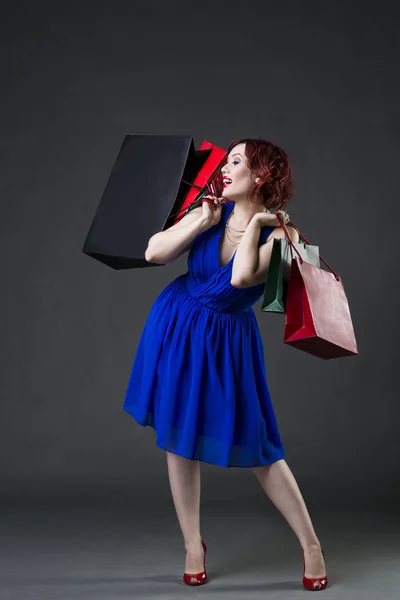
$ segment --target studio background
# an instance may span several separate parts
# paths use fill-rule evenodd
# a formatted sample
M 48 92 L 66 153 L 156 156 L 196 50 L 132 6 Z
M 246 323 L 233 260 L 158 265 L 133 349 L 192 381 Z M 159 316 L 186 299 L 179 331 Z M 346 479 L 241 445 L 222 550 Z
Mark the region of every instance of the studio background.
M 325 361 L 283 345 L 284 316 L 261 313 L 261 300 L 254 306 L 264 343 L 268 381 L 287 457 L 309 507 L 390 510 L 399 500 L 398 399 L 398 206 L 399 88 L 396 74 L 399 49 L 394 5 L 379 3 L 311 2 L 189 3 L 179 2 L 16 2 L 8 6 L 1 26 L 2 62 L 1 126 L 2 134 L 0 243 L 2 260 L 2 294 L 0 459 L 1 499 L 4 505 L 44 502 L 126 503 L 133 510 L 156 513 L 173 510 L 164 451 L 156 447 L 154 430 L 137 425 L 121 408 L 137 345 L 152 303 L 170 281 L 187 270 L 187 253 L 171 265 L 117 272 L 80 252 L 125 134 L 192 134 L 197 147 L 205 138 L 224 148 L 239 137 L 264 137 L 282 146 L 290 156 L 296 193 L 288 205 L 290 216 L 341 277 L 349 300 L 360 356 Z M 202 504 L 274 511 L 249 469 L 226 469 L 202 463 Z

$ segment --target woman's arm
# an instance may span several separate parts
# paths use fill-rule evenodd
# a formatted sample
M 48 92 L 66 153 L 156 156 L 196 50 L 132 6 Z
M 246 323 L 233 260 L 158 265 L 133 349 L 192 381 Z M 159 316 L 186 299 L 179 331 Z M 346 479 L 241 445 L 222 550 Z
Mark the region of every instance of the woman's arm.
M 202 205 L 192 210 L 177 223 L 164 231 L 159 232 L 155 234 L 149 239 L 147 248 L 145 252 L 145 259 L 149 262 L 160 264 L 168 264 L 176 259 L 187 250 L 189 249 L 190 245 L 197 235 L 203 231 L 208 227 L 203 217 L 203 212 Z
M 261 225 L 256 221 L 251 221 L 243 236 L 236 253 L 233 263 L 231 282 L 232 287 L 242 288 L 249 287 L 261 284 L 265 282 L 271 256 L 274 238 L 282 238 L 286 237 L 282 228 L 278 227 L 270 234 L 266 243 L 258 247 Z M 296 229 L 288 225 L 286 225 L 291 240 L 296 244 L 299 240 L 299 235 Z

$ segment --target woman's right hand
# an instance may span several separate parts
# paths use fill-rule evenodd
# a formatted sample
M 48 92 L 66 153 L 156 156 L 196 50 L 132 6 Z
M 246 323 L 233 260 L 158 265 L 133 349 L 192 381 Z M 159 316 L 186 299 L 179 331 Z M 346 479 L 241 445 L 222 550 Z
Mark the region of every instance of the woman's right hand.
M 202 221 L 203 219 L 205 230 L 217 224 L 221 218 L 222 210 L 222 204 L 223 198 L 219 198 L 209 195 L 203 196 L 202 209 Z M 205 199 L 211 200 L 211 203 Z

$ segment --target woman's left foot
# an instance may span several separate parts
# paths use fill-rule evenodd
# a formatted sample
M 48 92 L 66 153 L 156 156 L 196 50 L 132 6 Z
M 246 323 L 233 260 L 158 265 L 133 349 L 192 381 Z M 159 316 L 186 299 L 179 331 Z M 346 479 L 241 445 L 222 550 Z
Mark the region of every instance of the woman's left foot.
M 306 578 L 311 579 L 317 578 L 326 577 L 326 570 L 324 558 L 320 545 L 314 544 L 316 545 L 307 546 L 303 549 L 305 566 L 305 570 L 304 574 Z

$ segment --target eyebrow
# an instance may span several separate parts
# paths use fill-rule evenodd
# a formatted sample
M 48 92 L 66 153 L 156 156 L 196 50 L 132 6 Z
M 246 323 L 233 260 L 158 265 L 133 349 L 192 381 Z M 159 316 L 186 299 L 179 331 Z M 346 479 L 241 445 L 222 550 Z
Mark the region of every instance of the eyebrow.
M 241 156 L 243 156 L 239 153 L 233 153 L 235 154 L 231 155 L 231 159 L 233 156 L 238 156 L 236 155 Z M 227 161 L 229 158 L 230 157 L 227 157 Z

